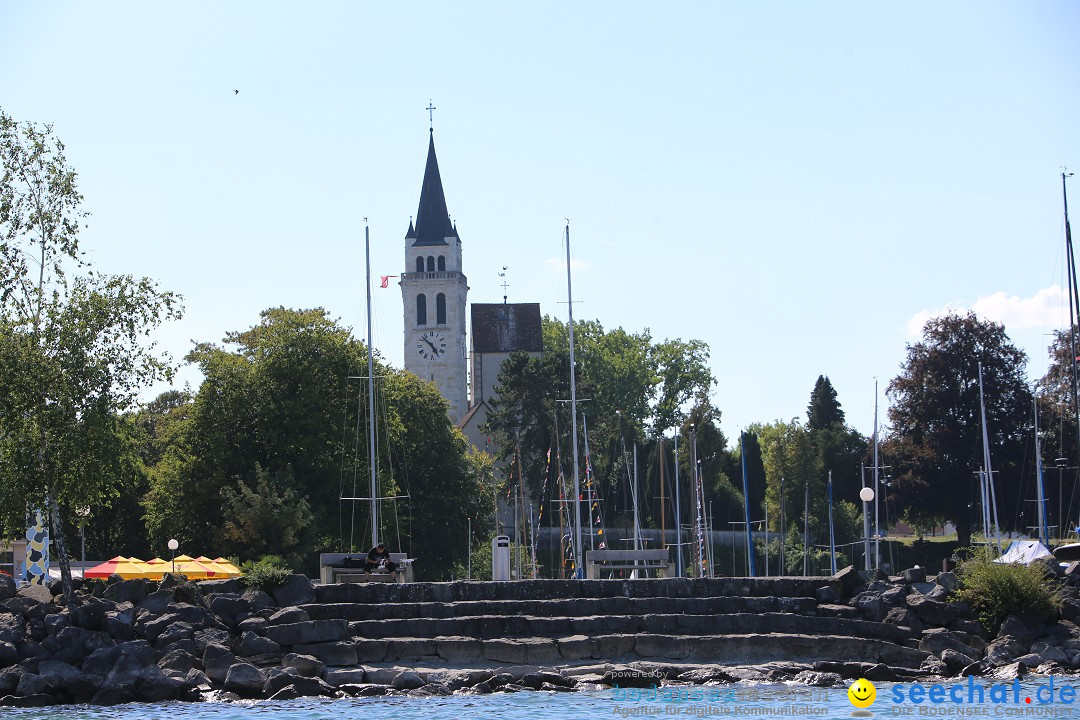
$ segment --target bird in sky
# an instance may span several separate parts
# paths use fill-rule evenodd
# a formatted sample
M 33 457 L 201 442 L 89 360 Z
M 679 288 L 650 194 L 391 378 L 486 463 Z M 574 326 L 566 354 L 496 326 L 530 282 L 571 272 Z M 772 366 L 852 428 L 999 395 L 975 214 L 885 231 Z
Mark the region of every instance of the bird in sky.
M 238 89 L 234 89 L 234 95 L 236 95 L 240 92 L 239 91 Z

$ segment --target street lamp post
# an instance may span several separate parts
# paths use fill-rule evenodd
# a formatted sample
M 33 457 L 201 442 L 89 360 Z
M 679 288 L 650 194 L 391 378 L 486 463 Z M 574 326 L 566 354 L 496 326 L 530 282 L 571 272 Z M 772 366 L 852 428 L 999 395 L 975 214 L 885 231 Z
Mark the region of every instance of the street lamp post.
M 870 545 L 869 522 L 869 503 L 873 501 L 875 497 L 874 489 L 868 487 L 863 487 L 860 491 L 859 496 L 864 505 L 864 549 L 865 569 L 868 573 L 870 569 Z
M 171 562 L 172 570 L 172 574 L 176 575 L 175 574 L 175 553 L 179 546 L 178 542 L 175 538 L 169 540 L 167 544 L 171 552 L 172 556 Z

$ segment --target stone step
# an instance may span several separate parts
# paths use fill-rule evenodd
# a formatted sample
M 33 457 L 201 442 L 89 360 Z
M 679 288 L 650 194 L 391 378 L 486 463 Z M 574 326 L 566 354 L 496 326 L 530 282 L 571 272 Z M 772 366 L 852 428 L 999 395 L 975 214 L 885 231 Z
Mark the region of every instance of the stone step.
M 707 636 L 780 633 L 811 634 L 878 639 L 901 643 L 911 638 L 910 631 L 892 624 L 833 617 L 803 616 L 783 613 L 691 615 L 690 614 L 601 615 L 580 617 L 516 616 L 484 616 L 445 618 L 417 618 L 355 621 L 348 625 L 353 637 L 367 639 L 391 639 L 399 637 L 428 638 L 455 636 L 474 638 L 478 640 L 531 637 L 553 638 L 569 634 L 600 635 L 648 633 L 673 636 L 696 635 Z
M 824 577 L 726 578 L 682 578 L 623 580 L 540 580 L 505 582 L 461 581 L 446 583 L 352 583 L 319 585 L 315 587 L 317 601 L 321 603 L 360 603 L 435 602 L 442 603 L 485 600 L 524 600 L 631 597 L 640 598 L 703 598 L 733 596 L 812 598 L 820 587 L 830 586 L 839 593 L 842 589 L 840 581 Z
M 781 661 L 811 663 L 843 657 L 853 662 L 884 663 L 894 667 L 918 668 L 929 655 L 925 652 L 879 639 L 794 633 L 711 635 L 670 635 L 651 633 L 631 634 L 567 635 L 551 638 L 542 637 L 486 639 L 452 636 L 428 638 L 356 639 L 355 646 L 358 663 L 392 663 L 402 661 L 442 662 L 480 667 L 484 664 L 550 665 L 587 660 L 610 662 L 632 658 L 687 660 L 704 663 L 747 664 Z
M 681 613 L 691 615 L 782 612 L 798 614 L 815 614 L 818 604 L 814 598 L 792 597 L 722 596 L 685 598 L 645 597 L 576 598 L 563 599 L 464 601 L 445 603 L 424 602 L 350 603 L 311 604 L 302 606 L 311 619 L 380 620 L 418 618 L 451 618 L 456 617 L 532 615 L 550 617 L 583 617 L 602 614 L 621 615 L 660 613 Z

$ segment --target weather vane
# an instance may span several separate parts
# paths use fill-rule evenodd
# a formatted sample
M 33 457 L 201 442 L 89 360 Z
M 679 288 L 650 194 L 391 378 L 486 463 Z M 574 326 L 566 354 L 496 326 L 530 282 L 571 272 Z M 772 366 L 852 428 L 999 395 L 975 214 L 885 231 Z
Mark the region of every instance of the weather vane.
M 504 304 L 508 303 L 507 302 L 507 292 L 508 284 L 506 280 L 506 271 L 508 270 L 508 266 L 502 266 L 502 272 L 498 273 L 499 277 L 503 278 L 502 286 L 504 291 Z
M 426 109 L 428 110 L 429 114 L 429 132 L 433 132 L 433 111 L 438 108 L 432 105 L 432 101 L 429 97 L 429 105 Z

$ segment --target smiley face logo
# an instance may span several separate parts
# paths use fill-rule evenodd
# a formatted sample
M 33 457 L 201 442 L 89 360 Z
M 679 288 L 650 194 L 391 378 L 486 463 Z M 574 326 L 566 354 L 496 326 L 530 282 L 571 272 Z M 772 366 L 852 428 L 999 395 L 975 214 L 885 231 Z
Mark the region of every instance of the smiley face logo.
M 852 683 L 848 690 L 848 696 L 849 700 L 854 707 L 864 709 L 872 705 L 876 698 L 876 688 L 870 681 L 861 678 Z

